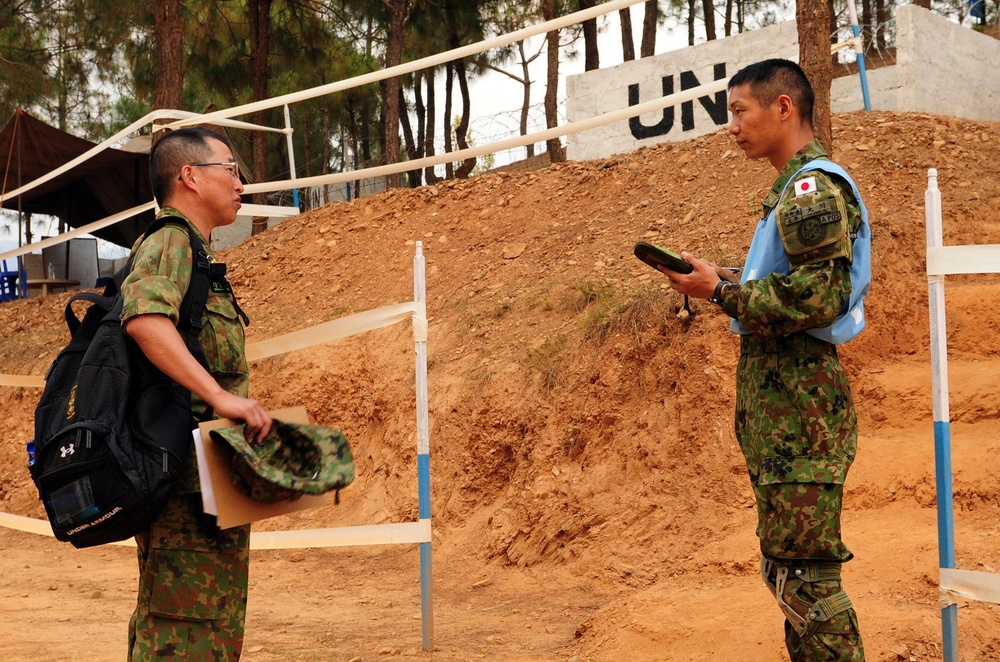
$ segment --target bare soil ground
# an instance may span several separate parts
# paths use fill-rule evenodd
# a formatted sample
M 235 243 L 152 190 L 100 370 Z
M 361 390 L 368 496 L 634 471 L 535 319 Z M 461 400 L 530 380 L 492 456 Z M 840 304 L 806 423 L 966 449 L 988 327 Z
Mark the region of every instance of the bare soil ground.
M 630 253 L 638 239 L 740 264 L 774 171 L 748 161 L 723 133 L 598 161 L 562 164 L 529 174 L 493 174 L 329 206 L 292 219 L 222 255 L 252 322 L 251 342 L 411 297 L 414 241 L 422 241 L 428 262 L 429 364 L 434 538 L 434 651 L 422 652 L 417 550 L 413 546 L 253 552 L 246 661 L 369 660 L 397 657 L 446 660 L 783 660 L 780 613 L 759 580 L 751 493 L 731 426 L 737 344 L 721 314 L 706 302 L 693 301 L 694 319 L 678 317 L 681 299 Z M 869 206 L 874 234 L 874 279 L 867 331 L 840 352 L 852 378 L 860 419 L 860 454 L 848 480 L 843 532 L 856 557 L 845 569 L 845 581 L 857 607 L 870 661 L 933 660 L 941 655 L 923 196 L 928 168 L 938 168 L 944 202 L 946 243 L 1000 243 L 1000 136 L 998 125 L 925 115 L 877 112 L 835 116 L 835 157 L 854 174 Z M 360 475 L 340 505 L 268 521 L 259 528 L 280 529 L 411 521 L 417 518 L 412 344 L 407 324 L 253 364 L 253 393 L 270 408 L 304 404 L 315 421 L 343 428 L 353 445 Z M 0 660 L 122 660 L 136 579 L 133 550 L 117 547 L 77 550 L 48 538 L 0 529 Z M 958 567 L 995 572 L 1000 566 L 1000 398 L 992 382 L 1000 365 L 996 276 L 949 279 L 948 310 Z M 69 294 L 0 305 L 0 373 L 41 375 L 67 339 L 61 311 Z M 25 467 L 24 441 L 31 438 L 36 390 L 3 388 L 0 511 L 44 517 Z M 969 602 L 958 610 L 962 660 L 1000 660 L 1000 606 Z

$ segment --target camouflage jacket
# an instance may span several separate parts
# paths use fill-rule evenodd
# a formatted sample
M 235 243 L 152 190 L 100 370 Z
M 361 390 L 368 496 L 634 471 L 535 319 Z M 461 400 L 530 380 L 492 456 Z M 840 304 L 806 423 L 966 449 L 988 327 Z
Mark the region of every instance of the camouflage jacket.
M 725 287 L 722 309 L 757 337 L 782 336 L 812 328 L 825 327 L 833 323 L 851 294 L 850 263 L 846 256 L 829 260 L 821 260 L 792 267 L 789 275 L 774 273 L 736 287 Z M 793 206 L 795 185 L 789 186 L 782 198 L 782 192 L 791 177 L 810 160 L 828 157 L 821 144 L 814 140 L 793 156 L 780 172 L 764 202 L 764 218 L 776 207 L 779 214 Z M 861 223 L 860 207 L 849 185 L 838 178 L 819 171 L 807 171 L 796 178 L 796 183 L 813 177 L 818 191 L 843 200 L 851 230 L 856 232 Z
M 140 244 L 141 236 L 132 249 L 135 256 L 132 270 L 123 284 L 123 323 L 136 316 L 146 314 L 165 314 L 176 326 L 179 316 L 179 308 L 190 283 L 193 266 L 193 256 L 187 231 L 175 225 L 167 225 Z M 210 288 L 203 317 L 204 325 L 199 337 L 205 353 L 210 373 L 224 389 L 242 397 L 247 397 L 249 389 L 249 370 L 245 355 L 245 339 L 244 330 L 231 294 Z M 198 491 L 197 468 L 192 454 L 188 468 L 178 487 L 179 492 Z M 190 226 L 202 240 L 210 261 L 214 261 L 208 242 L 194 225 L 177 210 L 165 207 L 158 216 L 174 216 Z M 199 419 L 204 416 L 208 406 L 197 396 L 192 393 L 192 414 Z

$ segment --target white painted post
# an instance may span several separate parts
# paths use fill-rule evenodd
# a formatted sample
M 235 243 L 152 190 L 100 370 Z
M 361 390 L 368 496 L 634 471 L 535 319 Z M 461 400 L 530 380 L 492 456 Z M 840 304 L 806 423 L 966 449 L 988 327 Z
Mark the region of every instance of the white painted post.
M 284 110 L 285 132 L 290 170 L 290 179 L 293 183 L 297 178 L 293 142 L 293 130 L 290 123 L 290 116 L 288 104 L 286 103 L 283 108 Z M 299 193 L 298 188 L 292 188 L 293 198 L 293 206 L 299 208 Z
M 944 275 L 928 275 L 931 352 L 933 387 L 933 410 L 939 550 L 939 567 L 955 569 L 955 558 L 952 477 L 950 446 L 950 421 L 947 358 L 947 341 L 944 286 Z M 941 197 L 937 184 L 937 169 L 929 169 L 928 174 L 928 187 L 925 193 L 925 218 L 928 249 L 940 248 L 943 244 Z M 943 658 L 945 662 L 958 662 L 958 646 L 957 605 L 952 604 L 942 608 Z
M 417 459 L 418 463 L 418 507 L 419 519 L 429 525 L 431 518 L 430 490 L 429 433 L 427 365 L 427 329 L 425 261 L 422 251 L 422 241 L 417 241 L 414 262 L 414 299 L 417 309 L 414 315 L 416 370 Z M 428 651 L 432 650 L 433 631 L 431 541 L 431 535 L 426 542 L 420 542 L 421 605 L 423 650 Z

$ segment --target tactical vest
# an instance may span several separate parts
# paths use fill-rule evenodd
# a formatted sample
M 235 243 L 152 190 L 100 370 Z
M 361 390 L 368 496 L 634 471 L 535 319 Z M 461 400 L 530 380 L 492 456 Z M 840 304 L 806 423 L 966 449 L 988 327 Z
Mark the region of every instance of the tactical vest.
M 758 223 L 747 257 L 740 283 L 756 280 L 772 273 L 789 274 L 790 265 L 778 232 L 776 217 L 776 211 L 790 184 L 803 172 L 818 170 L 841 177 L 849 183 L 860 207 L 861 223 L 853 243 L 853 260 L 850 271 L 852 290 L 848 301 L 834 322 L 830 326 L 805 330 L 807 333 L 821 340 L 837 345 L 850 341 L 861 332 L 865 325 L 863 301 L 869 290 L 871 281 L 871 236 L 867 211 L 855 183 L 839 165 L 825 160 L 814 160 L 807 163 L 788 180 L 775 207 Z M 752 333 L 735 318 L 731 320 L 731 332 L 746 335 Z

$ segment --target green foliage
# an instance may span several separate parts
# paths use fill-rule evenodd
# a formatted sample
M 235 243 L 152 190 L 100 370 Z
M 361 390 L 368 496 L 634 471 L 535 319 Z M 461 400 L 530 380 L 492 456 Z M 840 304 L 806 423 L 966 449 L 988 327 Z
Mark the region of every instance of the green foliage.
M 0 109 L 5 121 L 19 105 L 30 107 L 52 86 L 47 71 L 48 64 L 51 57 L 45 46 L 44 29 L 37 20 L 38 2 L 16 3 L 0 3 Z

